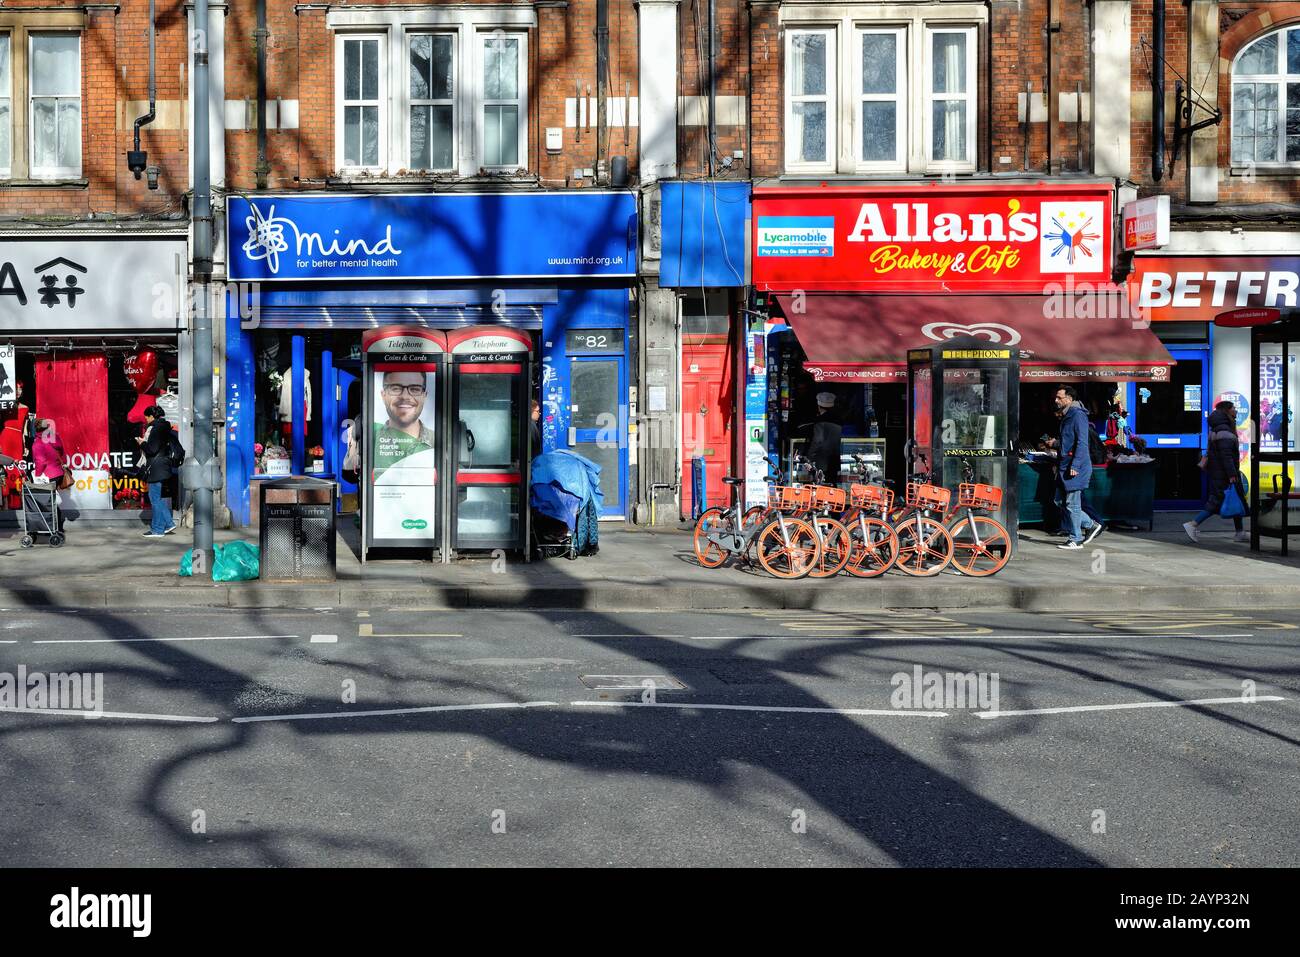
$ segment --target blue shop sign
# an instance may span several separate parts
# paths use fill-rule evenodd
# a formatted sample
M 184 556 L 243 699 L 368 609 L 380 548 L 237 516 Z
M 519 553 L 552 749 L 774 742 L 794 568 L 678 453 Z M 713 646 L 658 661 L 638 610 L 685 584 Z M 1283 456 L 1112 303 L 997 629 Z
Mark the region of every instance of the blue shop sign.
M 632 192 L 553 191 L 532 193 L 230 196 L 227 203 L 228 271 L 232 280 L 271 281 L 413 279 L 634 277 L 636 273 L 636 197 Z

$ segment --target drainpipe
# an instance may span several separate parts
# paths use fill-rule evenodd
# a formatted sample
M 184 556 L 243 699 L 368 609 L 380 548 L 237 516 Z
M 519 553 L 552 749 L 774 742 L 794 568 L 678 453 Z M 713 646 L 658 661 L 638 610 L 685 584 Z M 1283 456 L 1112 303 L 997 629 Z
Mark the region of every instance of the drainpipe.
M 607 159 L 609 134 L 607 127 L 607 100 L 609 37 L 608 22 L 608 0 L 596 0 L 596 35 L 597 45 L 596 56 L 597 78 L 597 182 L 603 185 L 608 185 Z
M 140 179 L 146 163 L 145 155 L 141 150 L 141 127 L 150 124 L 156 119 L 156 101 L 155 0 L 149 0 L 149 50 L 148 91 L 149 111 L 134 121 L 134 153 L 139 159 L 132 163 L 131 167 L 136 179 Z M 157 188 L 156 172 L 150 175 L 150 188 Z
M 265 190 L 268 186 L 269 165 L 267 161 L 266 90 L 266 46 L 268 37 L 266 0 L 257 0 L 255 40 L 256 52 L 257 139 L 256 186 L 258 190 Z
M 1165 94 L 1164 75 L 1166 24 L 1165 19 L 1166 15 L 1165 0 L 1153 0 L 1153 19 L 1154 51 L 1151 82 L 1152 108 L 1152 179 L 1158 182 L 1163 178 L 1164 172 L 1165 137 Z
M 1050 0 L 1049 4 L 1048 19 L 1043 28 L 1045 51 L 1045 92 L 1047 112 L 1046 135 L 1047 164 L 1046 171 L 1050 176 L 1053 171 L 1055 129 L 1059 121 L 1059 107 L 1053 81 L 1053 34 L 1061 31 L 1061 24 L 1057 16 L 1057 0 Z
M 707 27 L 708 41 L 707 62 L 708 84 L 708 174 L 711 179 L 716 174 L 716 63 L 715 59 L 716 39 L 715 35 L 716 13 L 716 0 L 709 0 L 707 12 Z

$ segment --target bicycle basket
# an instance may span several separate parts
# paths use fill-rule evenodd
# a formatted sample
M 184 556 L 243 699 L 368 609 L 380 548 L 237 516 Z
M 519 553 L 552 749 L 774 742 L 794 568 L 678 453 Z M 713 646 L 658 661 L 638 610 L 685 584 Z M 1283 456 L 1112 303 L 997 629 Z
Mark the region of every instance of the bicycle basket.
M 958 499 L 958 506 L 995 511 L 1000 508 L 1003 496 L 1002 489 L 989 485 L 970 483 L 963 483 L 959 486 Z
M 908 483 L 906 497 L 906 504 L 911 507 L 941 511 L 945 511 L 951 500 L 951 493 L 948 489 L 934 485 L 918 483 Z
M 814 502 L 817 508 L 841 511 L 846 507 L 847 495 L 843 489 L 831 486 L 815 486 L 814 491 Z
M 892 506 L 894 495 L 893 491 L 883 486 L 875 485 L 864 485 L 855 483 L 850 486 L 850 502 L 855 507 L 883 513 L 889 511 Z
M 781 487 L 780 509 L 784 511 L 794 511 L 803 510 L 811 507 L 813 499 L 813 488 L 808 486 L 800 487 L 788 487 Z

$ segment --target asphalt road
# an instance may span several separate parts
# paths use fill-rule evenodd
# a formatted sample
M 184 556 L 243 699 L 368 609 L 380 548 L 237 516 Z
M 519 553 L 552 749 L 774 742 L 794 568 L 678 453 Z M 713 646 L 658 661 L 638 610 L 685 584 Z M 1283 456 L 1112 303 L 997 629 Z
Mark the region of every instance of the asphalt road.
M 1300 612 L 1128 614 L 1100 607 L 1094 615 L 879 613 L 426 613 L 373 608 L 346 612 L 162 610 L 142 616 L 0 608 L 0 673 L 101 672 L 104 716 L 0 712 L 0 863 L 4 865 L 529 865 L 1294 866 L 1300 864 Z M 983 676 L 986 700 L 901 700 L 901 688 L 951 672 Z

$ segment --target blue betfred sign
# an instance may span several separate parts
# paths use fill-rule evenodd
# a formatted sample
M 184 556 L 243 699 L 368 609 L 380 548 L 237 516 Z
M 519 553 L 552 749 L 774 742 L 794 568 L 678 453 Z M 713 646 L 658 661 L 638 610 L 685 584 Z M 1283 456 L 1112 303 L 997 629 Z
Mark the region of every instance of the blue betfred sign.
M 527 193 L 459 194 L 230 196 L 227 204 L 228 273 L 231 280 L 270 281 L 413 279 L 634 277 L 636 273 L 636 197 L 632 192 L 560 191 Z

